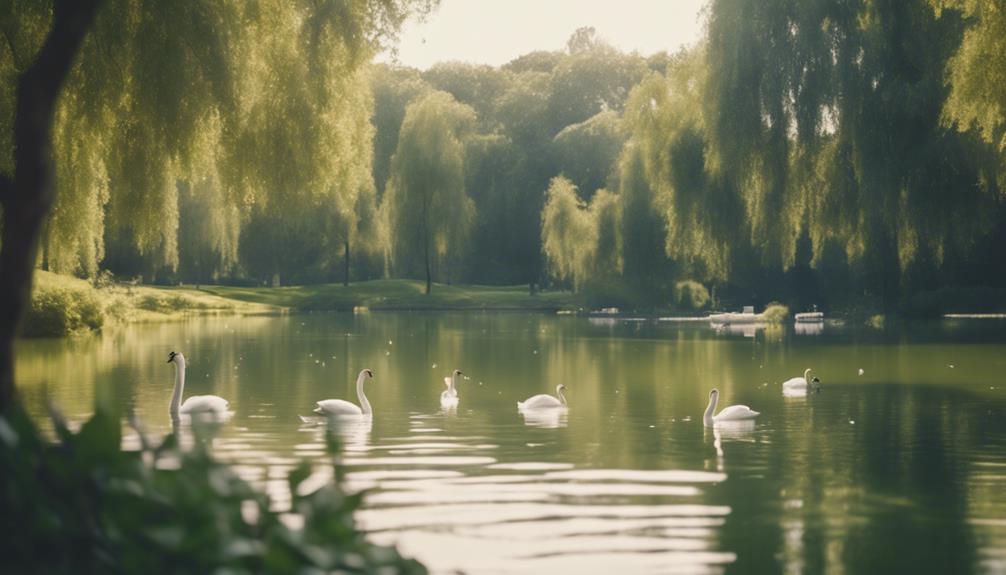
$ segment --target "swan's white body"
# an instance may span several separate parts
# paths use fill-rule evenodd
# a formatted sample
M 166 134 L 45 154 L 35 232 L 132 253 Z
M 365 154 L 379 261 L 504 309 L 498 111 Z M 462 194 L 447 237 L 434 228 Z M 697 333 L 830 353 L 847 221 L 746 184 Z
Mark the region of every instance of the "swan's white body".
M 226 399 L 213 395 L 202 395 L 192 396 L 182 402 L 185 380 L 186 362 L 183 354 L 171 352 L 168 362 L 175 364 L 175 382 L 170 407 L 171 417 L 176 417 L 180 414 L 203 414 L 207 413 L 221 415 L 227 412 L 229 403 Z
M 188 414 L 210 412 L 218 413 L 227 412 L 230 403 L 225 399 L 221 397 L 213 395 L 200 395 L 198 396 L 191 396 L 184 401 L 180 408 L 180 412 L 184 414 Z
M 810 368 L 806 369 L 803 377 L 795 377 L 783 382 L 782 387 L 784 393 L 801 392 L 806 392 L 810 389 L 815 388 L 819 382 L 816 379 L 812 380 L 809 377 L 811 370 Z
M 531 397 L 522 402 L 517 402 L 517 406 L 519 410 L 532 409 L 543 409 L 566 408 L 567 404 L 564 394 L 565 386 L 561 384 L 556 387 L 558 398 L 554 396 L 546 394 L 540 394 Z
M 459 402 L 459 398 L 456 386 L 457 380 L 457 376 L 462 374 L 459 370 L 455 370 L 451 376 L 443 378 L 447 389 L 441 394 L 440 399 L 441 407 L 446 408 L 450 408 L 457 407 Z
M 357 377 L 356 388 L 357 394 L 360 404 L 359 406 L 350 402 L 339 399 L 327 399 L 316 402 L 316 407 L 313 411 L 318 414 L 333 416 L 360 416 L 372 414 L 372 408 L 364 392 L 364 383 L 367 377 L 373 377 L 372 371 L 368 369 L 363 369 Z
M 718 423 L 737 421 L 751 420 L 757 417 L 761 413 L 751 410 L 748 406 L 742 405 L 734 405 L 726 407 L 717 414 L 714 414 L 718 401 L 718 390 L 715 389 L 710 392 L 710 397 L 708 405 L 703 417 L 704 425 L 711 426 Z

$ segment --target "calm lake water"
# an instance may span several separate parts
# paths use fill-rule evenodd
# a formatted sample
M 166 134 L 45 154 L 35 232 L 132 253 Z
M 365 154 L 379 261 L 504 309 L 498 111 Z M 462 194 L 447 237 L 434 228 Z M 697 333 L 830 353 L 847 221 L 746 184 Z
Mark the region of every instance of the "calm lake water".
M 135 411 L 151 432 L 168 432 L 173 367 L 165 363 L 169 350 L 184 352 L 188 360 L 186 395 L 212 393 L 227 397 L 235 414 L 216 440 L 216 451 L 285 504 L 285 473 L 302 458 L 311 458 L 324 470 L 323 430 L 300 422 L 318 399 L 343 398 L 355 401 L 355 376 L 365 366 L 376 372 L 366 391 L 375 411 L 372 421 L 345 431 L 350 487 L 372 489 L 360 519 L 376 540 L 397 543 L 436 572 L 505 573 L 646 572 L 845 573 L 1004 573 L 1006 564 L 1006 321 L 943 323 L 885 330 L 826 326 L 821 333 L 717 333 L 704 324 L 645 323 L 513 314 L 376 314 L 197 319 L 175 324 L 138 325 L 83 339 L 20 342 L 17 367 L 22 392 L 32 413 L 43 419 L 48 396 L 73 420 L 89 415 L 96 394 L 107 394 Z M 763 413 L 752 429 L 704 429 L 701 416 L 712 387 L 721 390 L 721 407 L 739 402 Z M 514 403 L 536 393 L 552 393 L 559 382 L 568 386 L 568 415 L 524 419 Z M 808 367 L 824 381 L 819 395 L 785 399 L 778 384 Z M 445 413 L 438 406 L 444 378 L 454 367 L 464 370 L 458 411 Z

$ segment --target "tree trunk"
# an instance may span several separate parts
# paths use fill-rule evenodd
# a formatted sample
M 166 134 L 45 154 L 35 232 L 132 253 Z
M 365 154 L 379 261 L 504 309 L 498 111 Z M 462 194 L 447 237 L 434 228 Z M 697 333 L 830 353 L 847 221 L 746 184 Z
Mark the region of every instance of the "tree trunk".
M 425 294 L 428 295 L 431 293 L 432 282 L 431 281 L 431 271 L 429 251 L 429 243 L 428 240 L 425 244 L 424 251 L 425 266 L 426 282 Z
M 344 243 L 344 277 L 343 284 L 348 287 L 350 279 L 350 245 L 348 239 Z
M 52 154 L 52 132 L 54 112 L 58 97 L 84 36 L 91 25 L 101 0 L 54 0 L 52 28 L 32 65 L 22 72 L 17 80 L 14 128 L 14 179 L 0 177 L 0 205 L 3 209 L 3 228 L 0 243 L 0 316 L 0 412 L 10 408 L 15 395 L 13 346 L 19 322 L 30 299 L 32 279 L 41 228 L 55 200 L 54 168 Z

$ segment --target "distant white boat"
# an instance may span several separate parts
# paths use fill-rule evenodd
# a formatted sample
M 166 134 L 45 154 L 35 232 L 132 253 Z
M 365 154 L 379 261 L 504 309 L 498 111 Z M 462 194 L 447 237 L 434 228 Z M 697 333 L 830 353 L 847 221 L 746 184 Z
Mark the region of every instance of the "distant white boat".
M 794 315 L 796 323 L 820 323 L 824 321 L 824 316 L 823 312 L 802 312 Z

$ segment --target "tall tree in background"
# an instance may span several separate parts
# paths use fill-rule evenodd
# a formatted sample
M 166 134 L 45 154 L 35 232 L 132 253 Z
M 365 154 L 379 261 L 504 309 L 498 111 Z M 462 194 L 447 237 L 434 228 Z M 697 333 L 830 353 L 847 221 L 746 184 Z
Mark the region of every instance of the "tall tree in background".
M 601 112 L 585 121 L 565 127 L 553 138 L 551 149 L 554 159 L 554 169 L 562 173 L 568 178 L 583 192 L 585 199 L 591 198 L 596 191 L 607 186 L 614 176 L 619 153 L 625 142 L 620 115 L 613 111 Z
M 420 273 L 426 278 L 426 294 L 431 292 L 434 270 L 450 278 L 450 270 L 441 269 L 458 262 L 474 218 L 474 204 L 465 191 L 465 139 L 473 128 L 476 119 L 474 111 L 445 92 L 432 92 L 409 106 L 403 121 L 396 151 L 391 163 L 391 177 L 383 203 L 390 232 L 393 265 L 400 273 L 411 274 Z M 421 263 L 421 270 L 417 270 L 417 263 Z
M 570 282 L 574 290 L 578 289 L 586 279 L 587 267 L 595 241 L 594 232 L 585 203 L 579 197 L 575 186 L 565 177 L 560 176 L 552 179 L 546 194 L 546 200 L 542 215 L 542 248 L 551 276 L 557 280 Z
M 582 200 L 575 185 L 562 175 L 552 179 L 546 194 L 546 201 L 542 214 L 542 247 L 549 273 L 555 279 L 561 282 L 570 282 L 575 290 L 580 290 L 592 282 L 615 278 L 622 272 L 620 214 L 620 204 L 617 195 L 603 189 L 597 190 L 589 205 Z

